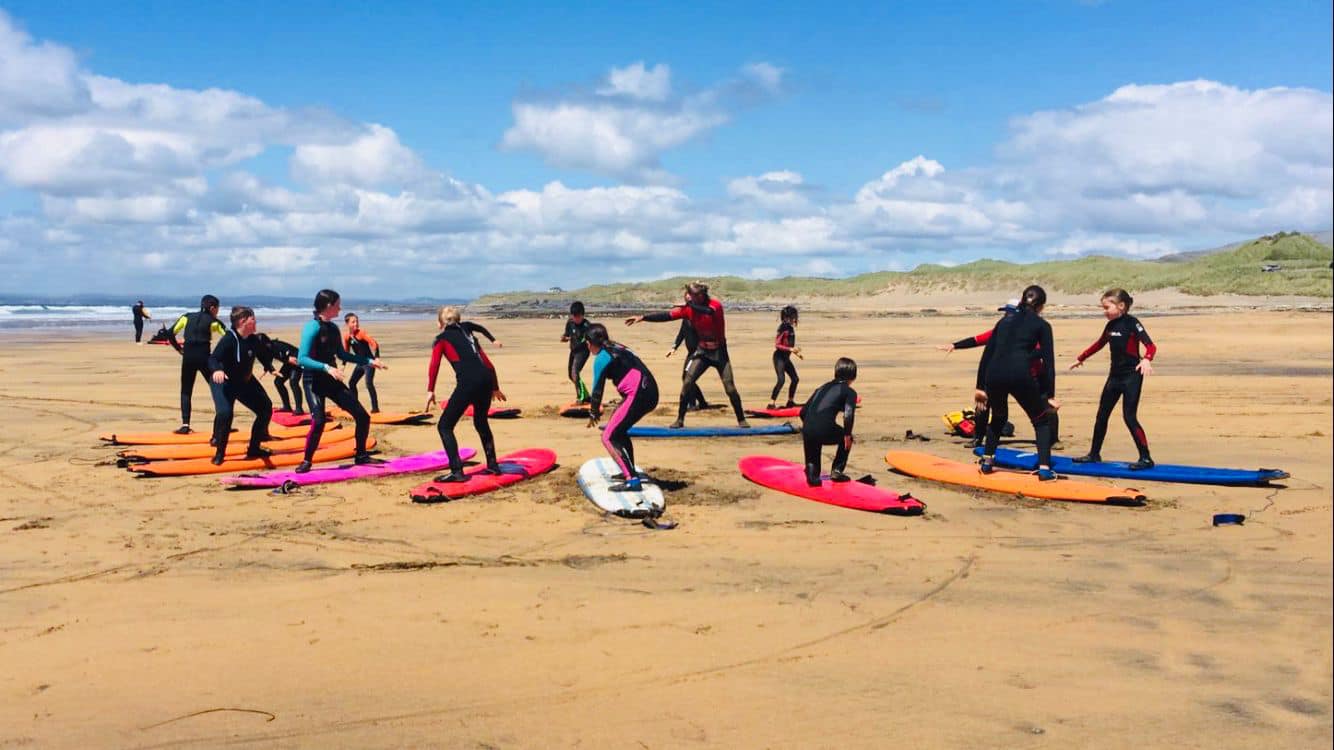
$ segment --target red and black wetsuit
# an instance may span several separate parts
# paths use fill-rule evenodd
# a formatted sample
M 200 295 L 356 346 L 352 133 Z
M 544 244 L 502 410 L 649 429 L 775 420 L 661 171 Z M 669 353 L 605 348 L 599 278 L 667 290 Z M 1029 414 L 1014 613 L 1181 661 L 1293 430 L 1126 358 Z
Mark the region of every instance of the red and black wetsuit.
M 778 328 L 774 342 L 775 348 L 772 357 L 773 365 L 777 380 L 771 394 L 771 402 L 776 400 L 784 384 L 785 376 L 790 377 L 790 382 L 788 394 L 788 406 L 793 405 L 799 378 L 791 359 L 791 354 L 796 345 L 795 336 L 795 327 L 787 322 L 782 322 Z
M 988 330 L 975 336 L 963 339 L 952 344 L 954 349 L 967 349 L 985 345 L 995 331 Z M 975 436 L 980 437 L 985 430 L 989 415 L 987 409 L 979 409 L 974 413 Z M 1053 411 L 1050 415 L 1050 426 L 1053 443 L 1060 441 L 1059 434 L 1059 412 Z M 1044 360 L 1034 360 L 1030 368 L 1030 372 L 1035 381 L 1039 378 L 1044 367 Z M 1055 393 L 1047 393 L 1043 396 L 1054 399 Z
M 1089 456 L 1098 457 L 1107 431 L 1109 418 L 1118 400 L 1123 397 L 1123 416 L 1142 460 L 1151 460 L 1146 435 L 1136 416 L 1143 385 L 1143 375 L 1136 369 L 1141 360 L 1140 345 L 1145 345 L 1143 358 L 1152 361 L 1158 350 L 1139 320 L 1126 313 L 1107 323 L 1099 339 L 1077 357 L 1081 363 L 1107 345 L 1111 354 L 1111 368 L 1101 396 Z
M 483 351 L 474 334 L 479 333 L 494 341 L 483 326 L 466 321 L 446 325 L 434 341 L 428 373 L 428 392 L 434 392 L 442 358 L 449 362 L 455 374 L 456 384 L 442 411 L 437 427 L 444 448 L 448 454 L 451 471 L 457 475 L 464 469 L 453 428 L 470 405 L 473 409 L 473 421 L 489 467 L 498 469 L 493 435 L 489 426 L 488 414 L 498 382 L 494 366 Z
M 1036 434 L 1040 466 L 1049 466 L 1052 440 L 1050 417 L 1052 413 L 1045 394 L 1053 393 L 1055 383 L 1054 346 L 1050 324 L 1030 308 L 1021 307 L 1014 312 L 1007 313 L 995 326 L 979 363 L 976 387 L 986 392 L 990 414 L 984 452 L 986 456 L 994 456 L 1002 430 L 1008 418 L 1008 398 L 1013 396 L 1033 423 Z M 1032 375 L 1035 362 L 1042 362 L 1038 378 Z
M 674 320 L 689 320 L 698 337 L 698 347 L 688 362 L 679 403 L 677 423 L 683 423 L 689 400 L 690 390 L 704 371 L 711 367 L 717 368 L 739 424 L 746 422 L 739 393 L 736 388 L 726 344 L 724 309 L 722 303 L 716 299 L 709 299 L 703 303 L 691 303 L 673 307 L 670 311 L 644 315 L 643 320 L 647 322 L 668 322 Z

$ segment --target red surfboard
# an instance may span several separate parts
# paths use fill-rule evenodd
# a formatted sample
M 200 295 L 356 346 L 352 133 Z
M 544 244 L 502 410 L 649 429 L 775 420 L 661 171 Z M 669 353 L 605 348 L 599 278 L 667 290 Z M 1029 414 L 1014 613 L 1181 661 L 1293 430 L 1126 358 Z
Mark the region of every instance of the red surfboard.
M 737 463 L 744 478 L 766 487 L 799 497 L 842 507 L 892 515 L 921 515 L 926 507 L 923 503 L 907 494 L 899 494 L 856 481 L 833 483 L 825 475 L 819 487 L 811 487 L 806 483 L 804 469 L 801 465 L 769 456 L 746 456 Z
M 791 407 L 780 407 L 776 408 L 750 409 L 745 410 L 747 415 L 760 418 L 790 418 L 799 416 L 803 405 L 799 405 Z M 858 396 L 856 400 L 856 404 L 860 405 L 862 397 Z
M 582 402 L 573 402 L 562 407 L 560 411 L 560 416 L 570 418 L 583 418 L 585 419 L 589 417 L 589 404 Z
M 521 409 L 514 407 L 499 407 L 493 406 L 488 409 L 488 418 L 501 419 L 517 418 L 521 413 Z M 464 417 L 472 417 L 474 412 L 473 406 L 469 406 L 464 412 Z
M 292 427 L 309 424 L 311 420 L 309 413 L 298 415 L 290 411 L 275 409 L 272 414 L 271 421 L 276 424 L 288 427 Z
M 429 503 L 442 502 L 461 497 L 489 492 L 551 471 L 556 465 L 556 453 L 548 449 L 524 449 L 498 458 L 503 472 L 499 475 L 480 474 L 486 466 L 480 465 L 465 469 L 468 481 L 455 483 L 428 482 L 413 488 L 408 494 L 414 502 Z

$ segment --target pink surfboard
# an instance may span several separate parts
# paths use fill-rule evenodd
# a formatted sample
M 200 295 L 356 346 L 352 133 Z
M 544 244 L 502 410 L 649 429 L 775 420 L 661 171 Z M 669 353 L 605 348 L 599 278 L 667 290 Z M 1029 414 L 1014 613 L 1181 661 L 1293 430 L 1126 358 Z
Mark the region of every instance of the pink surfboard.
M 292 427 L 310 424 L 311 418 L 309 414 L 297 415 L 289 411 L 282 411 L 276 410 L 272 413 L 271 422 L 288 427 Z
M 318 469 L 299 474 L 291 471 L 278 471 L 259 474 L 244 474 L 221 478 L 222 483 L 239 487 L 258 488 L 278 488 L 336 482 L 412 473 L 448 470 L 448 456 L 444 450 L 432 452 L 394 458 L 383 464 L 368 464 L 364 465 L 348 464 Z M 464 461 L 472 458 L 477 452 L 470 448 L 460 448 L 460 455 Z
M 486 466 L 474 466 L 464 471 L 468 478 L 466 482 L 452 483 L 429 482 L 413 488 L 409 493 L 412 501 L 425 503 L 442 502 L 461 497 L 488 492 L 531 478 L 552 470 L 556 464 L 556 453 L 548 449 L 524 449 L 498 458 L 503 472 L 499 475 L 480 474 Z
M 760 485 L 795 496 L 842 507 L 894 515 L 921 515 L 926 507 L 921 501 L 906 494 L 900 494 L 855 481 L 833 483 L 825 474 L 819 487 L 808 487 L 802 465 L 769 456 L 747 456 L 739 460 L 738 467 L 745 478 Z

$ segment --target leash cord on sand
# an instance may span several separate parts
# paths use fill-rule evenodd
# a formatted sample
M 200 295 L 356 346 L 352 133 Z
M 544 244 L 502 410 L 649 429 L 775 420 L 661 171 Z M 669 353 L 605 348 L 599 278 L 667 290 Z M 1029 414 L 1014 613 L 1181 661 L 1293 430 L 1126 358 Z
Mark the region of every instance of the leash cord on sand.
M 142 727 L 140 731 L 151 729 L 175 722 L 211 713 L 220 712 L 238 712 L 256 714 L 267 717 L 265 722 L 271 722 L 276 719 L 276 715 L 267 711 L 247 708 L 221 707 L 202 710 L 186 714 L 160 722 Z

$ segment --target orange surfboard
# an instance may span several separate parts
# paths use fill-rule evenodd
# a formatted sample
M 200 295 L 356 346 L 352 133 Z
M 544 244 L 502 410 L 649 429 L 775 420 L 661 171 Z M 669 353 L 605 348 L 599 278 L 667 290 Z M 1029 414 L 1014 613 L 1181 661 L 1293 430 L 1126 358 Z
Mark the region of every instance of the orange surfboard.
M 147 476 L 184 476 L 231 472 L 264 471 L 286 466 L 294 466 L 303 460 L 302 452 L 278 453 L 263 459 L 246 459 L 242 458 L 228 459 L 216 466 L 208 458 L 149 462 L 130 465 L 127 470 Z M 355 441 L 343 441 L 326 446 L 322 445 L 315 453 L 313 463 L 321 463 L 349 458 L 355 454 Z M 375 438 L 368 438 L 367 445 L 368 451 L 375 446 Z
M 176 445 L 207 444 L 212 436 L 211 431 L 205 430 L 182 435 L 172 432 L 116 433 L 108 433 L 98 436 L 101 441 L 116 445 Z M 310 431 L 308 426 L 289 428 L 271 424 L 269 431 L 270 437 L 276 439 L 285 439 L 305 436 Z M 330 421 L 326 426 L 326 431 L 340 426 Z M 238 430 L 233 430 L 234 435 Z
M 1035 475 L 998 469 L 991 474 L 981 474 L 976 464 L 966 464 L 928 454 L 909 451 L 891 450 L 885 456 L 886 463 L 899 472 L 924 479 L 1032 498 L 1055 500 L 1120 504 L 1139 504 L 1144 502 L 1146 496 L 1137 489 L 1111 487 L 1094 483 L 1074 481 L 1065 478 L 1049 481 L 1040 481 Z
M 414 412 L 402 413 L 383 412 L 369 414 L 372 424 L 398 425 L 402 424 L 411 425 L 421 424 L 432 418 L 430 412 Z M 329 403 L 326 407 L 326 413 L 330 416 L 341 419 L 351 419 L 351 414 Z
M 176 460 L 198 458 L 212 458 L 216 448 L 206 443 L 173 445 L 150 445 L 127 448 L 118 452 L 117 456 L 130 461 Z M 292 438 L 265 441 L 262 447 L 275 452 L 287 452 L 303 450 L 305 443 L 305 436 Z M 227 457 L 242 457 L 248 448 L 249 437 L 248 433 L 233 435 L 229 440 L 226 452 Z M 322 438 L 322 445 L 354 439 L 355 433 L 351 430 L 337 430 Z

